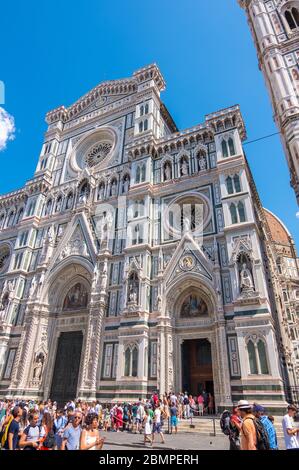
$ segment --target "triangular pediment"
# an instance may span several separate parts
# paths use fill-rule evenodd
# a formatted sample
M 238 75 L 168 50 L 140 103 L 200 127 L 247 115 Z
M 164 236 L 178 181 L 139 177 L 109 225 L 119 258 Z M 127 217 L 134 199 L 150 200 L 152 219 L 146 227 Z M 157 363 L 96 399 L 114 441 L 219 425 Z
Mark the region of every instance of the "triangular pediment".
M 201 247 L 188 232 L 182 238 L 165 270 L 164 275 L 165 281 L 167 286 L 178 276 L 190 273 L 196 273 L 202 276 L 212 282 L 213 280 L 213 264 L 207 257 Z
M 49 268 L 50 270 L 60 262 L 65 259 L 71 256 L 78 256 L 86 258 L 95 263 L 97 250 L 93 238 L 91 229 L 85 214 L 80 214 L 75 216 L 66 229 L 62 238 L 59 242 L 55 250 L 55 253 L 51 260 Z

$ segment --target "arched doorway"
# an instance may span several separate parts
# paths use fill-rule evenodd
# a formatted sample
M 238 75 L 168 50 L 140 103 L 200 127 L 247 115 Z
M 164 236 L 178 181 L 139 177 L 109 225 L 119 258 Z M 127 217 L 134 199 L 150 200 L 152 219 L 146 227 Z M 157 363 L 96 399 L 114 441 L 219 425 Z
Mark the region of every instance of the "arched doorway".
M 213 395 L 214 395 L 214 385 L 212 363 L 212 356 L 211 345 L 208 339 L 204 338 L 199 339 L 186 339 L 181 346 L 182 350 L 181 352 L 182 362 L 182 385 L 183 391 L 186 391 L 196 397 L 204 391 Z
M 82 351 L 83 337 L 82 331 L 76 331 L 72 332 L 62 332 L 58 340 L 57 350 L 56 354 L 50 394 L 51 399 L 57 402 L 58 406 L 64 406 L 66 402 L 74 399 L 77 395 L 77 390 L 80 364 Z

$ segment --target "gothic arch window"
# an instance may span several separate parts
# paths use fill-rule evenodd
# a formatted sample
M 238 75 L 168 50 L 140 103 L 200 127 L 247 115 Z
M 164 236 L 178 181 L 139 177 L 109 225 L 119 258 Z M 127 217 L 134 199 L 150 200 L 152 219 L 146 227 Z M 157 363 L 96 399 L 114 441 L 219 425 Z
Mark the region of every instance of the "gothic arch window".
M 136 345 L 131 345 L 126 348 L 125 353 L 125 366 L 124 375 L 127 377 L 137 377 L 138 375 L 138 354 L 139 356 L 138 350 L 138 346 Z
M 140 179 L 141 175 L 140 166 L 137 166 L 136 173 L 136 183 L 140 183 Z
M 124 376 L 128 377 L 129 376 L 130 376 L 131 358 L 131 351 L 130 347 L 128 347 L 125 352 L 125 367 Z
M 150 104 L 146 103 L 145 108 L 145 114 L 148 114 L 149 112 L 149 105 Z
M 245 222 L 246 218 L 245 216 L 245 212 L 244 203 L 241 201 L 239 201 L 238 206 L 238 210 L 239 222 Z
M 222 154 L 224 158 L 228 157 L 229 156 L 228 147 L 227 141 L 224 139 L 223 139 L 221 144 L 222 148 Z
M 234 192 L 233 184 L 233 180 L 232 180 L 231 176 L 228 176 L 226 179 L 226 185 L 228 194 L 233 194 Z
M 145 181 L 146 173 L 146 167 L 144 163 L 141 168 L 141 182 L 144 182 Z
M 0 217 L 0 228 L 2 228 L 4 223 L 5 218 L 5 214 L 2 214 Z
M 236 192 L 241 192 L 241 189 L 240 178 L 238 174 L 235 174 L 233 178 L 234 185 L 235 191 Z
M 144 112 L 144 107 L 142 104 L 140 107 L 140 116 L 143 116 Z
M 63 305 L 63 310 L 74 310 L 81 309 L 86 307 L 88 302 L 88 295 L 86 287 L 81 283 L 77 283 L 69 290 L 64 300 Z
M 139 124 L 139 131 L 140 133 L 143 132 L 143 122 L 142 120 Z
M 235 149 L 234 140 L 230 137 L 228 140 L 228 144 L 230 155 L 231 156 L 235 155 L 236 151 L 235 153 Z
M 163 175 L 164 181 L 167 181 L 172 179 L 172 170 L 171 163 L 168 161 L 164 163 L 163 168 Z
M 12 211 L 11 211 L 8 217 L 7 227 L 11 227 L 13 225 L 14 217 L 15 213 Z
M 256 355 L 255 346 L 252 340 L 249 340 L 247 344 L 248 356 L 249 358 L 250 374 L 258 374 L 258 370 L 257 363 Z
M 137 377 L 138 373 L 138 350 L 137 346 L 135 346 L 132 351 L 132 375 L 133 377 Z
M 249 362 L 249 366 L 250 374 L 261 375 L 268 375 L 269 373 L 268 361 L 267 356 L 266 345 L 264 340 L 260 338 L 250 339 L 247 343 L 247 347 Z
M 52 201 L 53 200 L 49 199 L 46 204 L 45 211 L 45 215 L 47 215 L 45 216 L 50 215 L 52 206 Z
M 16 220 L 16 224 L 17 224 L 21 221 L 23 217 L 24 210 L 22 207 L 18 212 Z M 1 226 L 1 219 L 0 221 L 0 228 Z
M 232 224 L 234 224 L 238 223 L 238 219 L 237 210 L 235 204 L 232 203 L 230 206 L 230 211 Z
M 285 12 L 285 17 L 288 24 L 291 30 L 296 29 L 298 26 L 299 28 L 299 14 L 298 9 L 294 7 L 292 8 L 289 7 Z
M 144 131 L 148 130 L 148 121 L 147 118 L 144 122 Z

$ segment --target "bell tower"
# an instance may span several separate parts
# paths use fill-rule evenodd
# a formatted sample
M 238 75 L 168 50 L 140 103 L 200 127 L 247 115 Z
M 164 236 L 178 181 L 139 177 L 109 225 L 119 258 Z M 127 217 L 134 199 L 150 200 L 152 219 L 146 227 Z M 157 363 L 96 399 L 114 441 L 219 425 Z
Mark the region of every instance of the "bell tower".
M 238 0 L 239 4 L 245 11 L 257 51 L 260 70 L 263 72 L 272 103 L 275 121 L 279 129 L 290 172 L 290 182 L 295 192 L 296 198 L 299 205 L 299 0 Z

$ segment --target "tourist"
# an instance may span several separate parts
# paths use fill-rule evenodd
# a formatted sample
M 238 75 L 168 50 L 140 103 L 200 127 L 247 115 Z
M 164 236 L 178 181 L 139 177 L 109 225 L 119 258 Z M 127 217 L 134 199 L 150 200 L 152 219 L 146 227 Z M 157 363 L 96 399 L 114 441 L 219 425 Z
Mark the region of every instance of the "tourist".
M 286 448 L 288 450 L 299 450 L 299 427 L 294 424 L 294 418 L 297 412 L 296 406 L 292 405 L 288 405 L 287 410 L 287 414 L 283 417 L 282 424 L 283 429 Z
M 45 435 L 45 431 L 43 426 L 38 424 L 40 416 L 39 412 L 32 412 L 29 417 L 29 425 L 25 428 L 23 433 L 20 438 L 19 447 L 25 450 L 37 450 L 39 447 Z
M 197 399 L 198 409 L 198 414 L 202 416 L 203 414 L 204 403 L 204 399 L 202 394 L 200 394 Z
M 152 438 L 152 442 L 154 442 L 154 437 L 155 433 L 159 434 L 161 439 L 161 443 L 165 444 L 162 427 L 162 413 L 161 408 L 159 402 L 157 402 L 156 405 L 154 412 L 153 425 Z
M 259 419 L 263 426 L 267 434 L 269 442 L 269 446 L 271 450 L 277 450 L 278 448 L 277 437 L 275 428 L 271 421 L 265 413 L 265 409 L 262 405 L 254 404 L 253 409 L 253 413 L 257 419 Z
M 144 413 L 143 423 L 144 429 L 144 446 L 148 441 L 152 447 L 152 437 L 151 439 L 152 433 L 152 420 L 148 408 L 145 408 Z
M 240 412 L 241 417 L 243 421 L 242 424 L 241 443 L 240 450 L 257 450 L 257 440 L 256 431 L 254 423 L 255 417 L 252 413 L 252 407 L 247 400 L 240 400 L 238 404 L 238 408 Z
M 75 411 L 72 421 L 67 426 L 64 432 L 62 441 L 61 450 L 78 450 L 80 445 L 81 428 L 82 416 L 81 412 L 77 411 L 76 413 Z
M 170 408 L 170 434 L 174 433 L 173 432 L 173 426 L 175 430 L 175 434 L 177 434 L 177 415 L 178 411 L 176 406 L 175 403 L 172 403 L 172 405 Z
M 4 449 L 11 450 L 16 450 L 18 446 L 19 436 L 19 424 L 23 414 L 23 411 L 21 407 L 17 406 L 16 405 L 12 411 L 12 416 L 13 418 L 8 428 L 7 437 L 6 441 L 4 445 Z
M 54 419 L 55 439 L 57 449 L 60 450 L 62 444 L 62 440 L 64 431 L 67 424 L 67 419 L 62 409 L 57 410 L 57 415 L 55 419 Z
M 145 410 L 140 397 L 139 399 L 139 403 L 138 405 L 136 418 L 137 424 L 136 429 L 138 433 L 138 430 L 141 434 L 142 430 L 142 425 L 144 420 L 145 414 Z
M 240 450 L 240 435 L 242 427 L 242 419 L 240 413 L 240 411 L 237 406 L 235 406 L 230 417 L 229 426 L 229 432 L 230 450 Z
M 208 413 L 209 415 L 213 415 L 215 411 L 214 406 L 214 398 L 212 394 L 210 392 L 208 395 Z
M 98 417 L 97 413 L 93 412 L 87 414 L 85 421 L 86 428 L 82 430 L 80 441 L 80 450 L 101 450 L 103 446 L 104 439 L 100 437 L 98 426 L 99 426 Z

